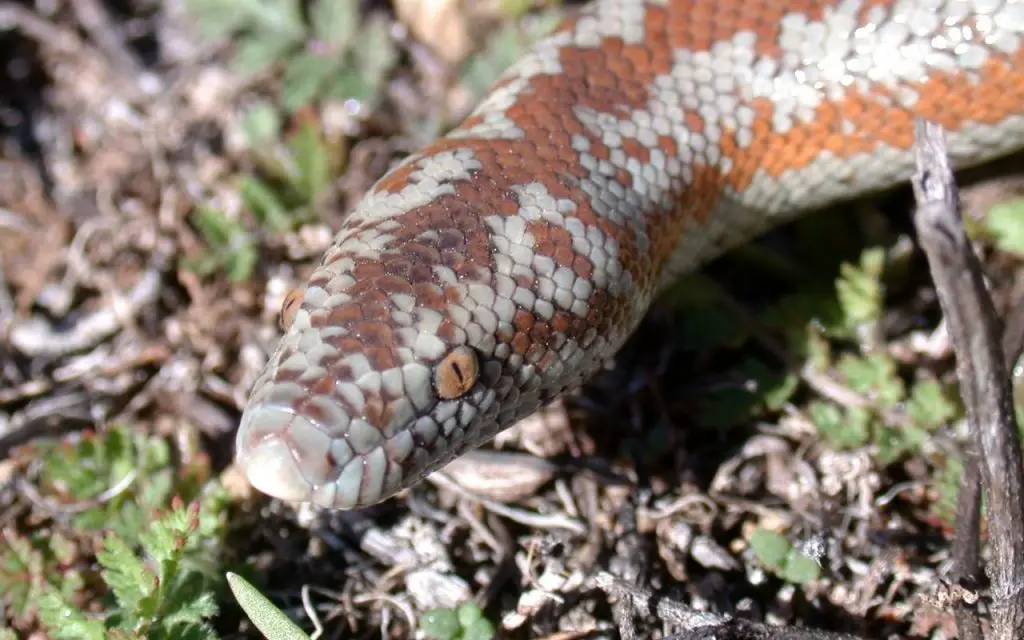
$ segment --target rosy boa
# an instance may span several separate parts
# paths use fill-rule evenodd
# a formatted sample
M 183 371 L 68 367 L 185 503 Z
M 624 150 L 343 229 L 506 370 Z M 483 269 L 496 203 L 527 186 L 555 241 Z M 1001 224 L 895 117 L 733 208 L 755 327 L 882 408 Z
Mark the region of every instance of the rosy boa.
M 255 385 L 237 435 L 237 460 L 254 487 L 277 498 L 341 509 L 370 505 L 394 495 L 587 379 L 609 361 L 640 321 L 654 296 L 676 276 L 807 210 L 893 185 L 911 176 L 913 121 L 919 115 L 945 126 L 954 162 L 963 167 L 1024 147 L 1024 0 L 597 0 L 570 18 L 505 73 L 465 123 L 389 171 L 351 212 L 308 284 L 280 344 Z

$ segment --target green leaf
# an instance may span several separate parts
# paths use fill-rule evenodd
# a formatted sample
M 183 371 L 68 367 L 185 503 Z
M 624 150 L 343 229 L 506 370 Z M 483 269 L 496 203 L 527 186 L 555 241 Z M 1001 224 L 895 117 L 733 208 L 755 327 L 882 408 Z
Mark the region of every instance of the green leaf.
M 420 628 L 427 637 L 436 640 L 451 640 L 457 637 L 461 629 L 458 616 L 455 612 L 449 609 L 436 609 L 424 613 L 420 620 Z
M 332 100 L 353 100 L 359 102 L 368 109 L 373 107 L 377 102 L 379 87 L 370 76 L 361 73 L 356 70 L 347 69 L 340 72 L 331 81 L 325 92 L 325 98 Z
M 252 106 L 243 117 L 242 127 L 250 146 L 263 147 L 271 144 L 278 140 L 281 130 L 281 119 L 276 109 L 268 103 L 261 102 Z
M 367 21 L 356 40 L 352 52 L 354 59 L 355 71 L 366 78 L 368 84 L 376 89 L 380 86 L 384 76 L 398 60 L 398 50 L 392 37 L 388 20 L 379 15 L 374 15 Z
M 799 387 L 799 378 L 794 374 L 788 374 L 779 368 L 770 367 L 760 360 L 750 358 L 745 361 L 741 368 L 748 378 L 753 389 L 753 393 L 757 394 L 767 408 L 774 411 L 783 408 Z
M 927 429 L 935 429 L 952 420 L 957 414 L 957 407 L 947 396 L 943 388 L 937 381 L 931 380 L 917 382 L 912 388 L 907 408 L 908 413 L 916 423 Z
M 1003 251 L 1024 257 L 1024 199 L 1020 199 L 994 206 L 984 218 L 984 224 L 986 229 L 993 238 L 996 247 Z
M 310 19 L 313 30 L 317 38 L 330 45 L 336 55 L 348 49 L 359 24 L 358 2 L 354 0 L 316 0 L 310 10 Z
M 193 213 L 191 217 L 192 221 L 207 244 L 219 248 L 229 243 L 234 235 L 240 231 L 239 226 L 231 221 L 219 210 L 203 206 L 199 206 Z
M 466 602 L 458 607 L 456 612 L 460 626 L 464 628 L 468 627 L 478 620 L 483 618 L 483 613 L 479 606 L 473 602 Z
M 325 192 L 330 182 L 330 151 L 320 136 L 317 127 L 307 120 L 302 126 L 297 134 L 289 141 L 294 156 L 297 169 L 297 180 L 295 185 L 308 201 L 314 202 Z
M 270 640 L 308 640 L 309 636 L 296 625 L 279 609 L 246 580 L 237 574 L 229 572 L 226 575 L 229 586 L 240 606 L 260 632 Z
M 286 68 L 283 80 L 283 105 L 287 111 L 294 112 L 314 101 L 325 85 L 338 71 L 340 62 L 336 59 L 327 58 L 316 54 L 303 52 L 292 58 Z
M 905 396 L 905 387 L 903 381 L 898 377 L 896 362 L 885 352 L 875 352 L 862 357 L 847 355 L 841 358 L 837 364 L 837 368 L 844 376 L 846 383 L 854 390 L 882 406 L 891 407 L 903 400 Z
M 841 449 L 860 447 L 867 443 L 870 437 L 873 418 L 870 412 L 862 408 L 852 407 L 844 411 L 832 404 L 818 401 L 814 401 L 808 405 L 807 410 L 808 417 L 829 441 L 834 446 Z
M 298 43 L 287 37 L 273 36 L 243 38 L 237 46 L 231 62 L 234 70 L 245 76 L 253 76 L 267 72 L 272 66 L 282 60 L 287 59 L 289 53 L 298 47 Z
M 278 197 L 274 190 L 256 177 L 245 175 L 240 178 L 239 189 L 240 195 L 243 201 L 257 219 L 274 232 L 283 232 L 289 230 L 291 226 L 288 210 Z
M 928 440 L 930 436 L 929 432 L 914 425 L 901 425 L 896 427 L 882 426 L 878 427 L 874 440 L 878 450 L 878 456 L 883 464 L 889 464 L 895 461 L 906 453 L 919 451 Z
M 771 530 L 759 527 L 751 536 L 749 542 L 751 549 L 762 564 L 772 569 L 778 569 L 782 567 L 791 548 L 791 544 L 783 535 Z
M 123 540 L 115 534 L 109 534 L 105 537 L 103 548 L 96 556 L 102 568 L 103 579 L 112 590 L 122 608 L 130 610 L 139 608 L 142 601 L 154 593 L 158 585 L 157 576 L 147 569 Z
M 203 256 L 186 261 L 185 266 L 204 276 L 224 268 L 230 281 L 242 281 L 250 276 L 258 256 L 257 252 L 241 224 L 230 220 L 220 211 L 209 207 L 199 206 L 190 217 L 211 250 Z M 287 218 L 283 212 L 283 208 L 269 189 L 260 191 L 262 184 L 243 176 L 240 188 L 241 196 L 257 218 L 287 228 Z M 159 503 L 170 488 L 170 478 L 163 476 L 153 476 L 146 489 L 150 504 Z M 255 186 L 251 185 L 247 181 L 255 182 Z
M 238 11 L 244 12 L 252 27 L 265 35 L 276 35 L 297 40 L 304 39 L 306 31 L 300 0 L 223 0 L 229 4 L 236 7 Z
M 210 40 L 221 38 L 242 27 L 246 24 L 247 16 L 238 10 L 234 3 L 223 0 L 187 0 L 185 7 L 195 18 L 194 23 L 201 37 Z
M 813 582 L 819 578 L 821 573 L 821 566 L 813 559 L 793 547 L 786 556 L 783 569 L 780 573 L 780 577 L 788 582 L 796 584 L 807 584 Z
M 470 624 L 463 627 L 462 640 L 491 640 L 496 636 L 497 632 L 493 624 L 488 620 L 484 618 L 480 618 Z
M 26 538 L 11 531 L 5 531 L 0 546 L 0 601 L 4 602 L 15 615 L 32 616 L 38 603 L 41 584 L 45 582 L 45 574 L 48 562 L 43 553 L 45 546 L 43 541 Z
M 49 636 L 55 640 L 104 640 L 107 636 L 105 627 L 102 622 L 88 618 L 79 610 L 71 605 L 52 589 L 47 589 L 38 602 L 40 619 L 48 628 Z
M 226 269 L 225 274 L 229 281 L 234 282 L 242 282 L 248 280 L 253 272 L 258 256 L 256 248 L 250 244 L 239 247 L 229 255 L 225 265 Z
M 879 248 L 866 249 L 862 254 L 859 265 L 843 264 L 840 268 L 840 275 L 836 283 L 836 291 L 840 305 L 844 313 L 846 326 L 856 328 L 865 324 L 877 322 L 881 315 L 883 305 L 884 291 L 881 279 L 885 264 L 885 249 Z

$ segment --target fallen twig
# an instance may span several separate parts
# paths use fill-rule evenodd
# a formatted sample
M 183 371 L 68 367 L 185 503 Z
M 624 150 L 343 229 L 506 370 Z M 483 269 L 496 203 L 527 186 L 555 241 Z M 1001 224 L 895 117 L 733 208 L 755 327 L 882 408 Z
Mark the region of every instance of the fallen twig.
M 941 127 L 920 121 L 916 125 L 918 174 L 912 179 L 918 207 L 914 219 L 922 247 L 926 253 L 956 355 L 957 373 L 970 427 L 972 446 L 977 447 L 988 505 L 991 557 L 986 569 L 991 582 L 992 602 L 992 638 L 1011 639 L 1024 627 L 1024 505 L 1022 498 L 1024 466 L 1014 412 L 1011 386 L 1002 347 L 1002 328 L 984 284 L 979 261 L 964 234 L 957 193 Z M 956 543 L 954 577 L 969 576 L 977 560 L 976 545 L 979 512 L 970 503 L 976 499 L 970 495 L 961 500 Z M 968 637 L 976 622 L 957 608 L 961 637 Z

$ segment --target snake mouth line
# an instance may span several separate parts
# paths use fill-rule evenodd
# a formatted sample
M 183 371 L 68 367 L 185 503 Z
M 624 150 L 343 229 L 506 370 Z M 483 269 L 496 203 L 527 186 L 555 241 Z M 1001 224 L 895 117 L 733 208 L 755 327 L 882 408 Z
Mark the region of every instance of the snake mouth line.
M 236 460 L 248 480 L 257 490 L 286 502 L 307 502 L 327 508 L 344 509 L 370 505 L 385 499 L 402 488 L 403 470 L 390 460 L 385 451 L 387 441 L 364 453 L 352 453 L 343 438 L 332 438 L 315 427 L 312 422 L 289 406 L 270 403 L 260 403 L 251 406 L 244 412 L 236 438 Z M 332 455 L 332 441 L 346 450 L 344 458 Z

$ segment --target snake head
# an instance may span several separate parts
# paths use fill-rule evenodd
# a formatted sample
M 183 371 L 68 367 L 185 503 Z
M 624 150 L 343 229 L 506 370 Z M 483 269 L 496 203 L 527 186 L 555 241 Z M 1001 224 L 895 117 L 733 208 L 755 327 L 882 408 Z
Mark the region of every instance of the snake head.
M 496 254 L 509 246 L 495 241 L 497 221 L 457 211 L 470 209 L 451 202 L 414 208 L 392 217 L 382 216 L 380 204 L 371 195 L 347 220 L 294 306 L 283 337 L 251 393 L 236 438 L 237 461 L 254 487 L 279 499 L 345 510 L 383 501 L 534 411 L 583 375 L 584 342 L 566 337 L 587 329 L 584 321 L 542 299 L 536 292 L 549 289 L 571 306 L 572 302 L 555 282 L 566 282 L 570 292 L 576 277 L 551 262 L 547 275 L 534 275 L 528 290 L 526 272 Z
M 473 314 L 463 306 L 454 307 L 439 284 L 409 281 L 421 265 L 405 251 L 386 252 L 378 259 L 346 257 L 344 244 L 327 258 L 306 288 L 275 354 L 255 385 L 237 435 L 237 458 L 251 483 L 266 494 L 288 501 L 309 502 L 331 508 L 350 508 L 374 504 L 411 485 L 466 450 L 483 443 L 521 411 L 503 412 L 499 399 L 517 399 L 522 394 L 495 355 L 496 341 L 485 336 L 483 322 L 497 330 L 494 313 L 483 309 Z

